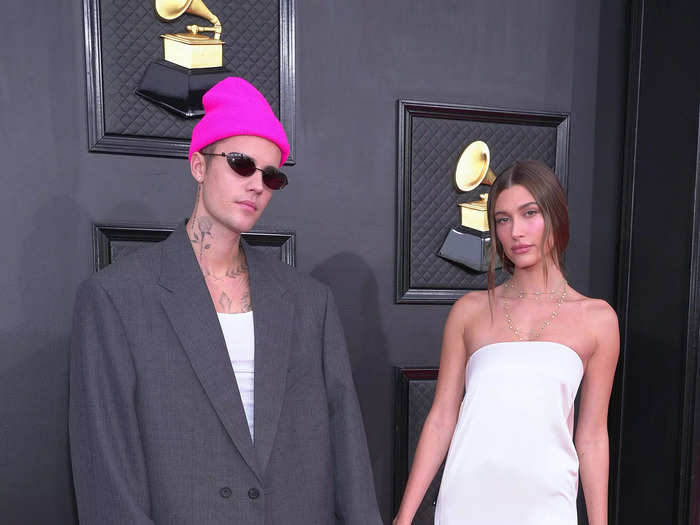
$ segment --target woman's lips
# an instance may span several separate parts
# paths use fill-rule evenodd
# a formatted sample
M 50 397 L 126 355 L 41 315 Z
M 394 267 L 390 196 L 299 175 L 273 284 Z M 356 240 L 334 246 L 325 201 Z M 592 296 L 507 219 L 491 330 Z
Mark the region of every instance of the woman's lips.
M 512 247 L 512 252 L 516 254 L 522 254 L 528 252 L 532 245 L 516 245 Z
M 237 204 L 238 204 L 253 211 L 257 211 L 257 206 L 251 201 L 246 201 L 248 200 L 244 201 L 238 201 Z

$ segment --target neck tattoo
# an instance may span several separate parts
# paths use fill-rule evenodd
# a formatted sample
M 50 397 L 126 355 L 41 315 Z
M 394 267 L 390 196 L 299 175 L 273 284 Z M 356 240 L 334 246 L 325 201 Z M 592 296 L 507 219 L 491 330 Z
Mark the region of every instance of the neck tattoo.
M 192 231 L 192 235 L 190 239 L 191 243 L 199 245 L 199 255 L 200 261 L 203 256 L 205 251 L 206 250 L 210 249 L 211 245 L 209 241 L 213 238 L 212 230 L 213 222 L 209 217 L 204 216 L 193 221 Z M 198 229 L 199 233 L 196 233 Z M 208 235 L 209 239 L 206 239 Z

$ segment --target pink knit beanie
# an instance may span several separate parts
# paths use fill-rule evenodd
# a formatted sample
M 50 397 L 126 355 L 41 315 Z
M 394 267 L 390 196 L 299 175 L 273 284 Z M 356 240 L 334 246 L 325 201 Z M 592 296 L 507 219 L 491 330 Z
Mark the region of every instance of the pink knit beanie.
M 205 93 L 202 100 L 205 114 L 193 129 L 188 158 L 206 146 L 218 140 L 233 136 L 244 135 L 258 136 L 269 140 L 277 145 L 282 152 L 280 167 L 284 164 L 289 154 L 289 144 L 283 127 L 263 95 L 252 85 L 244 79 L 236 77 L 228 77 L 216 84 Z

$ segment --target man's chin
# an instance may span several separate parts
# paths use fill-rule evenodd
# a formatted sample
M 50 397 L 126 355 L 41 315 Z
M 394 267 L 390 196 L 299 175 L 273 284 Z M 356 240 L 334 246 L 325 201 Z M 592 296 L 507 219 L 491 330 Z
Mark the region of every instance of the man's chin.
M 249 231 L 253 229 L 257 221 L 237 221 L 235 222 L 229 222 L 221 224 L 231 233 L 234 234 L 241 234 Z

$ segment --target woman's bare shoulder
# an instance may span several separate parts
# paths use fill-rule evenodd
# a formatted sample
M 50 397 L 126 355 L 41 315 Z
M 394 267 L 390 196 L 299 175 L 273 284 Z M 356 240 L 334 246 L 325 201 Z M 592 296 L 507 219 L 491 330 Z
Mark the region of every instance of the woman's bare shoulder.
M 489 295 L 487 290 L 475 290 L 467 293 L 454 303 L 449 316 L 454 323 L 459 325 L 463 330 L 468 330 L 475 324 L 482 323 L 486 315 L 490 315 Z
M 580 314 L 579 319 L 583 322 L 590 333 L 595 334 L 597 339 L 616 339 L 619 335 L 618 317 L 615 311 L 609 303 L 602 299 L 588 297 L 572 289 L 569 295 L 570 300 L 577 303 L 580 309 Z
M 477 290 L 468 292 L 454 303 L 452 310 L 462 314 L 474 314 L 484 309 L 489 307 L 489 298 L 487 290 Z
M 617 315 L 615 311 L 609 303 L 602 299 L 588 297 L 569 286 L 568 300 L 579 303 L 582 313 L 585 313 L 589 319 L 593 318 L 597 321 L 610 321 L 614 319 L 617 323 Z
M 606 300 L 595 298 L 587 298 L 585 303 L 586 313 L 587 313 L 598 322 L 603 321 L 611 322 L 614 320 L 617 324 L 617 314 L 610 304 Z

